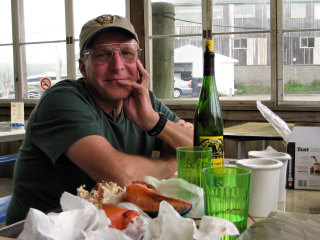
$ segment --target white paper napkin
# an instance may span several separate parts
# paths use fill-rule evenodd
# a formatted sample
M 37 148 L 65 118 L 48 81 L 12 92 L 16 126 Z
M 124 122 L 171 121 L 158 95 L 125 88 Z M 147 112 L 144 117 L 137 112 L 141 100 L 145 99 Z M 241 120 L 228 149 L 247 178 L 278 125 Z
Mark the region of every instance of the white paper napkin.
M 87 201 L 71 194 L 64 192 L 61 198 L 61 205 L 64 212 L 45 214 L 38 210 L 34 209 L 30 209 L 26 219 L 22 233 L 19 235 L 18 240 L 30 240 L 34 239 L 49 240 L 128 240 L 140 240 L 143 235 L 145 240 L 166 240 L 170 239 L 179 240 L 219 240 L 224 234 L 237 235 L 238 231 L 234 224 L 226 220 L 212 217 L 203 217 L 200 223 L 199 229 L 197 229 L 195 222 L 190 218 L 183 217 L 169 204 L 165 201 L 161 201 L 158 217 L 152 219 L 144 213 L 136 220 L 134 224 L 130 224 L 128 228 L 122 231 L 108 227 L 111 222 L 106 216 L 104 210 L 98 210 L 94 205 Z M 174 187 L 167 187 L 179 181 L 185 187 L 190 187 L 187 183 L 182 183 L 178 178 L 173 181 L 170 179 L 168 183 L 159 181 L 160 188 L 166 186 L 168 192 L 172 191 Z M 120 205 L 132 210 L 141 211 L 137 206 L 131 203 L 121 203 Z M 196 197 L 192 194 L 198 195 L 198 187 L 193 185 L 190 195 L 192 200 Z

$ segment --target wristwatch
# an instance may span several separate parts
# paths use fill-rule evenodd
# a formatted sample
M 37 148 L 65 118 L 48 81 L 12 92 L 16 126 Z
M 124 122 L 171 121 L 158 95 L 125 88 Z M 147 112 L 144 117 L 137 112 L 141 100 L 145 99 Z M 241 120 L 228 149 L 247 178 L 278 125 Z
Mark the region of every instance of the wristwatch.
M 164 113 L 159 112 L 159 116 L 160 116 L 159 120 L 153 129 L 152 129 L 147 132 L 149 136 L 156 136 L 162 131 L 166 124 L 168 120 L 166 116 L 166 115 L 162 114 Z

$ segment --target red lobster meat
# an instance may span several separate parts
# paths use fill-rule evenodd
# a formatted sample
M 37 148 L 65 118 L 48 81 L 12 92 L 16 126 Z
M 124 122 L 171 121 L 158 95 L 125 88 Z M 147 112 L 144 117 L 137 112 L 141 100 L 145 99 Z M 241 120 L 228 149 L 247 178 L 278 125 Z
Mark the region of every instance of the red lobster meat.
M 162 200 L 166 201 L 173 206 L 173 207 L 180 215 L 184 215 L 190 211 L 192 207 L 191 203 L 178 199 L 167 197 L 161 194 L 161 192 L 154 187 L 154 186 L 143 181 L 136 181 L 126 186 L 126 191 L 123 197 L 123 202 L 130 202 L 138 206 L 141 210 L 145 212 L 151 217 L 156 217 L 158 214 L 160 203 Z

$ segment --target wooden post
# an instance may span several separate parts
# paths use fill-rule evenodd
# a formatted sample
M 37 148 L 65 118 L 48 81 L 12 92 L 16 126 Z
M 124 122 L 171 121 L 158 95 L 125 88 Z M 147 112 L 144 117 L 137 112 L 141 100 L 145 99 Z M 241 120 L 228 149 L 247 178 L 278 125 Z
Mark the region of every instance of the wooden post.
M 157 38 L 153 40 L 153 91 L 158 98 L 173 98 L 174 78 L 174 38 Z M 169 3 L 161 2 L 152 3 L 152 35 L 167 35 L 175 33 L 175 28 L 174 24 L 175 12 L 174 5 Z

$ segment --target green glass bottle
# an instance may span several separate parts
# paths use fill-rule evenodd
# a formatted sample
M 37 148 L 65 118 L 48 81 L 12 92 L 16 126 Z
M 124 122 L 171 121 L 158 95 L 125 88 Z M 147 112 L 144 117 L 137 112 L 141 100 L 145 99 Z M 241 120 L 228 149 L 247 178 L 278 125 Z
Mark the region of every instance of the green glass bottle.
M 213 40 L 206 40 L 206 50 L 204 53 L 204 74 L 201 92 L 200 94 L 194 119 L 194 146 L 211 146 L 213 154 L 212 159 L 211 166 L 215 167 L 218 166 L 223 166 L 223 158 L 224 154 L 223 147 L 223 122 L 219 99 L 215 81 L 214 66 L 214 45 Z

